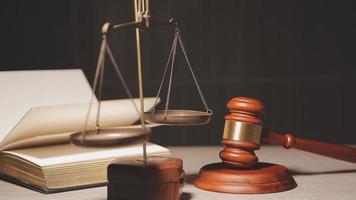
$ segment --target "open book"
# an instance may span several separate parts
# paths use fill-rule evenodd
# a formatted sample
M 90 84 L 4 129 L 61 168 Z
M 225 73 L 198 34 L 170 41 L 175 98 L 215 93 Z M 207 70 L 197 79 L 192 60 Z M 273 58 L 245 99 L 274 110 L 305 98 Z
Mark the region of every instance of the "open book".
M 106 167 L 113 160 L 119 158 L 124 159 L 142 157 L 142 144 L 131 144 L 126 146 L 98 148 L 76 146 L 69 143 L 69 135 L 83 129 L 85 119 L 88 109 L 88 102 L 92 94 L 91 90 L 84 76 L 80 70 L 47 70 L 45 71 L 34 71 L 0 72 L 0 90 L 7 92 L 0 103 L 1 121 L 7 123 L 0 123 L 0 174 L 4 178 L 47 193 L 106 184 Z M 101 105 L 100 120 L 101 127 L 115 127 L 130 126 L 140 118 L 130 99 L 123 100 L 115 100 L 103 101 Z M 160 146 L 149 143 L 146 148 L 150 155 L 168 155 L 170 151 Z M 154 106 L 155 98 L 144 98 L 144 105 L 146 111 Z M 96 113 L 91 111 L 88 124 L 88 129 L 94 129 Z M 41 92 L 35 95 L 33 94 L 36 89 L 41 88 Z M 26 77 L 24 86 L 18 84 L 21 79 L 22 83 Z M 134 99 L 134 103 L 138 104 L 138 99 Z M 6 89 L 1 89 L 5 83 Z M 21 87 L 28 88 L 28 92 Z M 95 111 L 96 104 L 92 104 Z M 15 87 L 14 91 L 8 88 Z M 16 77 L 22 77 L 19 81 Z

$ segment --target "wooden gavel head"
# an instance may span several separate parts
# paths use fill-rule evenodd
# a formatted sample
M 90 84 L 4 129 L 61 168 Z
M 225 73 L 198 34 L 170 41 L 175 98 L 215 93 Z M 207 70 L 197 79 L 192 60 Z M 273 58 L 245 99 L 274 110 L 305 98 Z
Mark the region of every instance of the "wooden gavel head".
M 226 147 L 221 151 L 219 155 L 223 163 L 228 166 L 234 168 L 250 168 L 258 163 L 258 159 L 253 151 L 258 150 L 260 146 L 262 127 L 263 123 L 260 117 L 264 112 L 264 108 L 263 104 L 259 101 L 255 99 L 246 97 L 234 97 L 227 103 L 227 107 L 230 113 L 225 116 L 225 124 L 222 142 Z

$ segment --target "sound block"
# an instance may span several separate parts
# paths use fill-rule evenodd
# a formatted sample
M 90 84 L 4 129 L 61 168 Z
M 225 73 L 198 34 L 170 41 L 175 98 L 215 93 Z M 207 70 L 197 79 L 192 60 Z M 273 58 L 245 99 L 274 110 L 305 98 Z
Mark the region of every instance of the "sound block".
M 194 185 L 199 188 L 205 190 L 217 192 L 239 194 L 256 194 L 280 192 L 290 190 L 296 187 L 297 185 L 294 179 L 289 173 L 287 168 L 280 165 L 269 163 L 258 163 L 253 169 L 236 169 L 230 168 L 221 163 L 212 163 L 201 168 L 198 178 L 194 181 Z
M 132 199 L 149 200 L 153 199 L 158 200 L 167 200 L 165 199 L 179 200 L 181 182 L 183 178 L 182 160 L 170 157 L 154 156 L 150 156 L 146 161 L 139 159 L 130 159 L 126 160 L 118 159 L 109 164 L 107 173 L 108 175 L 108 183 L 107 190 L 108 200 L 119 200 L 121 199 L 128 200 Z

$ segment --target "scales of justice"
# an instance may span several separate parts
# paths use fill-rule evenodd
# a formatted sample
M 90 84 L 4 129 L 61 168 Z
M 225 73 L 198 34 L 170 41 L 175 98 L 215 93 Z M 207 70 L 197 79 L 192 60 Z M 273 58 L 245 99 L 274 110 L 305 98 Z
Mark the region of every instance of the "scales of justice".
M 97 63 L 93 86 L 93 95 L 89 105 L 83 130 L 71 135 L 71 142 L 77 145 L 92 146 L 117 146 L 135 142 L 142 141 L 143 155 L 141 159 L 116 160 L 108 166 L 108 199 L 168 199 L 179 200 L 180 186 L 184 178 L 183 163 L 181 159 L 169 157 L 147 156 L 146 145 L 152 126 L 161 125 L 177 126 L 182 125 L 202 125 L 210 122 L 213 114 L 207 103 L 193 70 L 183 43 L 178 22 L 173 19 L 162 22 L 151 19 L 149 4 L 149 0 L 134 0 L 135 21 L 116 25 L 105 23 L 102 28 L 102 40 Z M 225 124 L 222 141 L 226 147 L 218 154 L 223 162 L 210 164 L 202 167 L 194 183 L 196 187 L 206 190 L 225 193 L 246 194 L 268 193 L 285 191 L 295 188 L 297 184 L 286 167 L 271 163 L 259 162 L 254 152 L 260 148 L 260 144 L 278 144 L 288 148 L 292 147 L 330 157 L 356 163 L 356 149 L 348 146 L 303 139 L 295 137 L 291 134 L 281 134 L 264 128 L 260 117 L 264 112 L 264 107 L 262 103 L 255 99 L 244 97 L 236 97 L 227 102 L 227 107 L 230 112 L 225 118 Z M 153 109 L 148 112 L 144 112 L 144 107 L 140 34 L 153 28 L 162 26 L 173 27 L 175 31 L 172 44 L 157 94 Z M 141 126 L 134 128 L 122 127 L 100 128 L 100 108 L 101 92 L 104 74 L 106 56 L 108 56 L 126 92 L 139 116 Z M 139 105 L 136 104 L 110 48 L 108 34 L 121 29 L 130 29 L 135 30 L 136 36 L 137 64 L 138 77 Z M 173 110 L 169 107 L 177 48 L 180 48 L 193 79 L 205 110 L 201 111 L 193 110 Z M 98 102 L 96 108 L 96 130 L 88 130 L 88 121 L 90 114 L 93 110 L 94 96 L 97 90 Z M 168 81 L 167 94 L 165 99 L 164 108 L 160 110 L 156 108 L 165 80 L 168 75 Z
M 149 4 L 149 0 L 134 0 L 135 21 L 121 24 L 111 24 L 107 22 L 103 25 L 101 30 L 102 38 L 92 90 L 93 94 L 89 105 L 83 130 L 79 132 L 72 134 L 70 138 L 72 143 L 78 145 L 102 147 L 109 146 L 117 146 L 124 145 L 129 143 L 142 141 L 143 151 L 143 155 L 141 159 L 135 159 L 117 160 L 111 163 L 108 167 L 108 199 L 179 199 L 179 187 L 184 175 L 182 160 L 177 158 L 157 156 L 147 156 L 146 143 L 151 132 L 151 126 L 159 125 L 184 126 L 202 125 L 209 122 L 213 114 L 206 101 L 186 52 L 181 35 L 178 22 L 173 19 L 161 22 L 151 19 Z M 156 98 L 153 109 L 148 112 L 144 112 L 144 104 L 143 81 L 141 51 L 141 42 L 140 35 L 145 32 L 153 28 L 162 26 L 174 28 L 174 35 L 171 48 Z M 106 55 L 111 63 L 119 79 L 139 116 L 140 122 L 140 127 L 116 127 L 104 128 L 100 127 L 101 95 L 104 76 Z M 139 94 L 139 105 L 136 105 L 131 92 L 119 67 L 118 63 L 113 54 L 110 45 L 110 39 L 109 34 L 124 29 L 128 29 L 135 30 L 136 36 L 138 90 Z M 174 110 L 169 108 L 174 70 L 177 50 L 181 50 L 194 81 L 195 86 L 200 96 L 205 111 L 189 110 Z M 163 110 L 156 108 L 166 77 L 168 81 L 167 93 Z M 88 130 L 88 124 L 90 113 L 96 109 L 96 130 Z M 98 101 L 94 109 L 95 92 L 97 93 Z

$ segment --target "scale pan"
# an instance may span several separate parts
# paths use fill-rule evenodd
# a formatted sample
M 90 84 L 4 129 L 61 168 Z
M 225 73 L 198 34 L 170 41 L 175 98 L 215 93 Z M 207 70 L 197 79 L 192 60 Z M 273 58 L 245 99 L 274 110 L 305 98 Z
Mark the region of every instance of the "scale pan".
M 212 116 L 212 112 L 206 112 L 191 110 L 168 110 L 166 115 L 165 110 L 158 110 L 154 111 L 144 113 L 145 118 L 145 122 L 153 124 L 172 125 L 201 125 L 205 124 L 209 122 Z
M 86 146 L 116 146 L 144 140 L 151 131 L 150 127 L 145 127 L 145 129 L 139 128 L 116 128 L 100 129 L 99 131 L 93 130 L 89 131 L 85 131 L 85 135 L 80 131 L 70 135 L 71 142 L 77 145 Z

